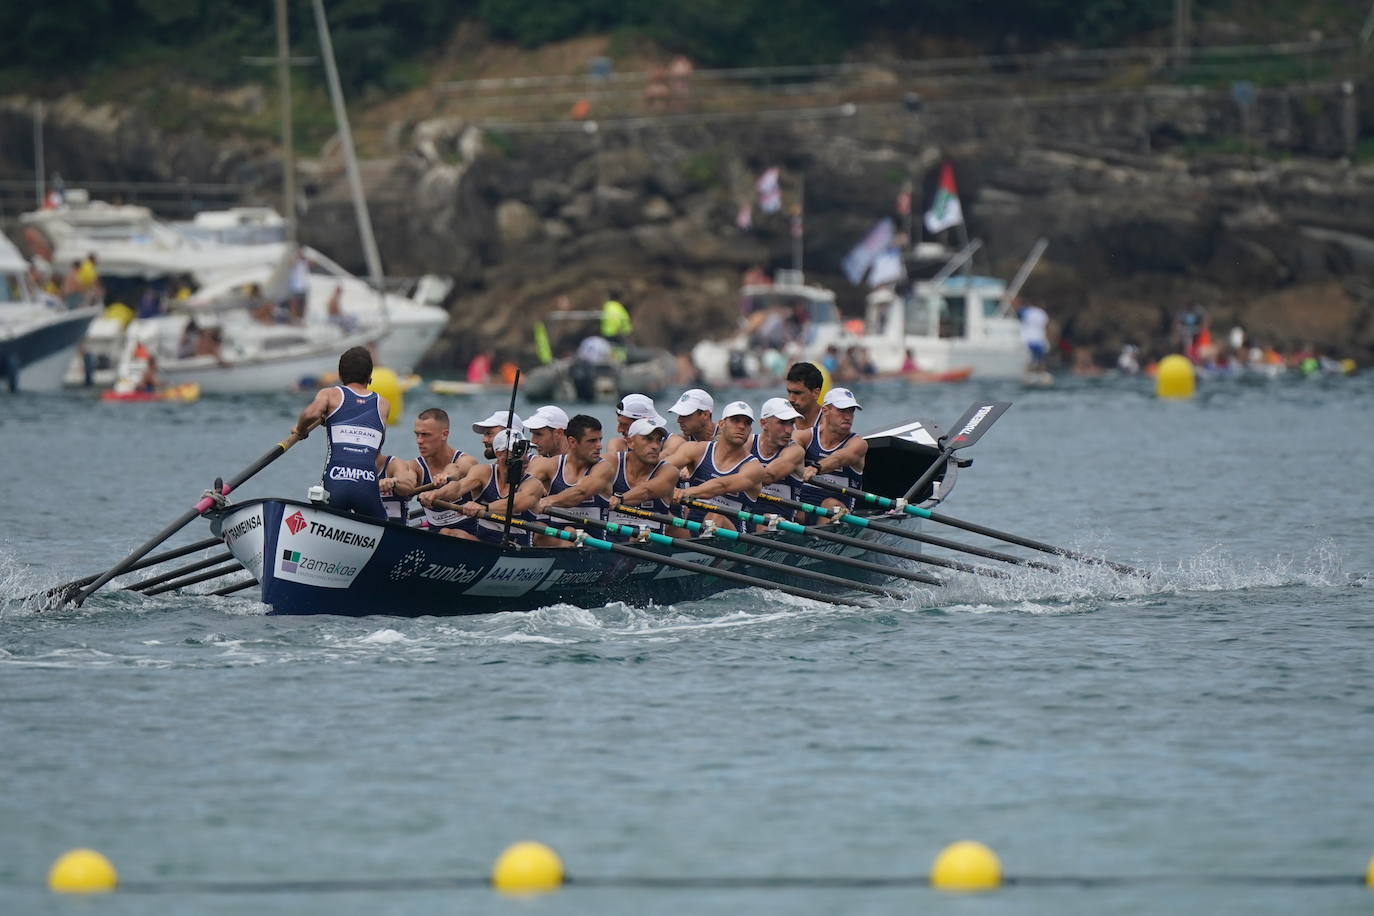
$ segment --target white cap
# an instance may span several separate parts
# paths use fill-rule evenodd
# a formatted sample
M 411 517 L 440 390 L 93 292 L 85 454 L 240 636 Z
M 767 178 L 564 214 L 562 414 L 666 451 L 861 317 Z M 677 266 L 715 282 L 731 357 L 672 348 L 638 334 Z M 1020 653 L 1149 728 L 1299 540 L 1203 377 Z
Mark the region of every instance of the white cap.
M 644 394 L 635 393 L 625 395 L 617 405 L 617 414 L 634 419 L 659 417 L 653 400 Z
M 505 451 L 509 450 L 511 438 L 511 434 L 509 430 L 503 429 L 493 437 L 491 445 L 493 451 Z
M 793 420 L 801 418 L 803 415 L 794 409 L 791 404 L 786 398 L 773 397 L 763 403 L 760 413 L 760 419 L 769 418 L 776 418 L 782 420 Z
M 472 428 L 475 433 L 482 434 L 488 429 L 496 427 L 506 428 L 508 419 L 510 415 L 505 409 L 495 412 L 485 419 L 472 424 Z M 523 430 L 521 417 L 516 413 L 513 417 L 513 427 L 518 432 Z
M 737 416 L 741 416 L 746 417 L 752 421 L 754 417 L 752 409 L 748 403 L 743 400 L 732 402 L 725 407 L 721 415 L 721 419 Z
M 823 405 L 832 406 L 843 409 L 848 408 L 863 409 L 849 388 L 831 388 L 823 400 Z
M 528 430 L 547 428 L 566 429 L 570 420 L 565 411 L 554 405 L 547 405 L 540 408 L 529 418 L 524 423 L 524 427 Z
M 661 430 L 666 434 L 667 430 L 660 418 L 641 418 L 636 420 L 632 423 L 627 431 L 627 437 L 639 435 L 647 436 L 656 430 Z
M 681 416 L 691 414 L 701 410 L 711 410 L 715 407 L 712 396 L 704 390 L 697 388 L 693 388 L 684 392 L 669 410 L 673 413 Z

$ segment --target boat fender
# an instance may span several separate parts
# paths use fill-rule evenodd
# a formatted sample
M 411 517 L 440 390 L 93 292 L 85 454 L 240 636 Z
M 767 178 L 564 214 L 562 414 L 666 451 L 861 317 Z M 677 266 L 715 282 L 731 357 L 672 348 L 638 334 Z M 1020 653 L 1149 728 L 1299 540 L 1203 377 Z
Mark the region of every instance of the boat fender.
M 708 519 L 703 521 L 699 537 L 707 538 L 715 536 L 717 525 L 712 521 Z

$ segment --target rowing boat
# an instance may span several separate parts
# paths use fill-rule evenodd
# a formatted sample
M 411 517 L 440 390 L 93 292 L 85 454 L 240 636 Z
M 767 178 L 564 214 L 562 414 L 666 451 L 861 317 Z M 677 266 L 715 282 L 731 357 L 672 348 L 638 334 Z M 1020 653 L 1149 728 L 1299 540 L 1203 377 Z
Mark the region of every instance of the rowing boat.
M 696 550 L 690 540 L 672 544 L 635 543 L 633 553 L 576 548 L 508 548 L 444 536 L 397 522 L 374 522 L 324 505 L 287 498 L 259 498 L 210 511 L 211 528 L 261 586 L 261 599 L 274 614 L 442 616 L 530 610 L 560 603 L 596 608 L 617 601 L 643 606 L 693 600 L 739 585 L 720 576 L 717 571 L 750 572 L 749 564 Z M 927 421 L 915 421 L 870 435 L 865 483 L 872 493 L 900 498 L 940 455 L 938 427 Z M 834 560 L 796 556 L 787 546 L 804 546 L 838 557 L 858 558 L 890 566 L 904 561 L 866 549 L 865 542 L 890 542 L 893 536 L 865 530 L 855 544 L 843 544 L 803 534 L 772 533 L 778 548 L 755 548 L 750 555 L 878 586 L 889 577 Z M 843 588 L 818 586 L 806 577 L 776 573 L 769 582 L 841 594 Z M 952 488 L 958 464 L 950 461 L 938 491 L 942 500 Z M 920 520 L 899 512 L 891 516 L 891 524 L 914 527 Z M 708 538 L 712 547 L 740 549 L 722 538 Z

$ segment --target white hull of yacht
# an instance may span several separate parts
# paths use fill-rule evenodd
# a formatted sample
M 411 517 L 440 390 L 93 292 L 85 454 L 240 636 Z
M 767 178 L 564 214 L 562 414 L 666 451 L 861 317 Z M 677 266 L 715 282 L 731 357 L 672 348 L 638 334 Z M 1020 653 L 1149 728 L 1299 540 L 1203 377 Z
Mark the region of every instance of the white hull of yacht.
M 0 384 L 12 390 L 40 392 L 55 391 L 61 388 L 64 370 L 69 363 L 88 326 L 100 310 L 93 307 L 64 312 L 39 306 L 0 306 Z

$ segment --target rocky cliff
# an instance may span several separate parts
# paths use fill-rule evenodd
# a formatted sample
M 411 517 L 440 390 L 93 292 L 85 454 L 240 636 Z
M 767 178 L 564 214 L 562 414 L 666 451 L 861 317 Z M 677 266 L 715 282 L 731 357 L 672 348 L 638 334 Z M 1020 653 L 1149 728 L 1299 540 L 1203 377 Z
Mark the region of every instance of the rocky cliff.
M 685 351 L 698 337 L 729 330 L 737 314 L 735 287 L 749 264 L 789 267 L 793 242 L 787 215 L 758 216 L 748 231 L 735 225 L 739 207 L 762 168 L 779 166 L 788 208 L 805 186 L 804 263 L 811 278 L 837 289 L 842 308 L 857 313 L 864 293 L 843 281 L 839 261 L 879 217 L 891 215 L 902 182 L 914 176 L 918 210 L 939 161 L 954 161 L 970 234 L 984 239 L 988 260 L 978 266 L 1008 276 L 1038 236 L 1050 239 L 1048 254 L 1026 287 L 1074 342 L 1107 357 L 1129 340 L 1161 353 L 1173 314 L 1191 299 L 1204 304 L 1222 331 L 1236 323 L 1283 346 L 1309 342 L 1368 364 L 1374 355 L 1374 170 L 1344 158 L 1359 138 L 1360 94 L 1338 86 L 1269 94 L 1242 120 L 1223 95 L 1192 92 L 1115 96 L 1057 106 L 1011 99 L 995 104 L 876 105 L 709 120 L 660 118 L 599 125 L 568 123 L 502 132 L 450 117 L 394 126 L 392 156 L 366 161 L 364 173 L 384 261 L 390 274 L 444 273 L 455 277 L 451 324 L 430 358 L 431 368 L 448 372 L 488 344 L 513 358 L 529 352 L 531 324 L 565 294 L 579 307 L 596 308 L 609 288 L 619 289 L 643 340 Z M 254 182 L 269 202 L 277 170 L 264 150 L 156 135 L 131 116 L 108 111 L 49 124 L 82 162 L 64 173 Z M 304 164 L 303 238 L 355 267 L 363 263 L 338 160 L 327 157 Z M 0 114 L 11 160 L 22 118 Z M 1229 144 L 1243 124 L 1245 149 Z

